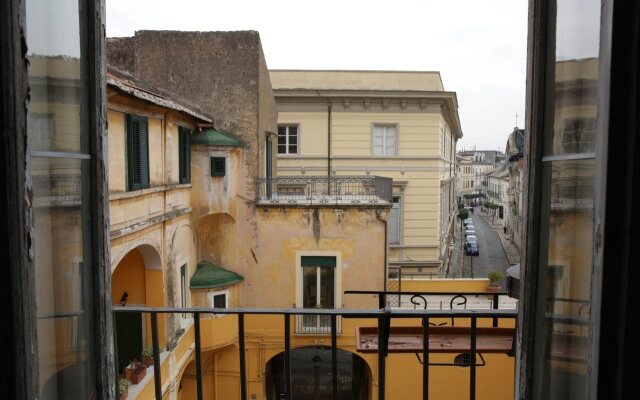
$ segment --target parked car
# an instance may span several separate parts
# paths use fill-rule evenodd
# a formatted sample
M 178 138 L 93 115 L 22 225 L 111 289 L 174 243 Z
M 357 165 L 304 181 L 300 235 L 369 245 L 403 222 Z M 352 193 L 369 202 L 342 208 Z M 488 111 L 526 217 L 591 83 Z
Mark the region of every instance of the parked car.
M 463 220 L 464 226 L 466 226 L 470 224 L 473 225 L 473 220 L 470 218 L 466 218 L 468 219 Z
M 473 235 L 475 236 L 476 234 L 475 229 L 471 229 L 467 228 L 465 231 L 465 237 L 470 236 L 468 235 Z
M 472 255 L 478 256 L 479 254 L 479 247 L 477 243 L 469 243 L 466 249 L 466 255 L 467 255 L 474 256 Z
M 470 235 L 466 237 L 464 245 L 464 249 L 468 249 L 467 248 L 470 243 L 476 243 L 477 245 L 477 236 L 473 235 Z

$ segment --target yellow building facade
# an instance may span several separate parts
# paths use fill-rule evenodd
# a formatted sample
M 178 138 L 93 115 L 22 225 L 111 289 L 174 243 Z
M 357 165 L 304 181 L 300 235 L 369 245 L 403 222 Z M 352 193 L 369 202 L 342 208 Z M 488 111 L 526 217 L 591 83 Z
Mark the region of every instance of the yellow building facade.
M 207 309 L 247 308 L 376 310 L 378 296 L 346 294 L 355 290 L 384 290 L 388 284 L 388 265 L 397 263 L 398 253 L 429 254 L 439 260 L 438 240 L 446 237 L 454 206 L 455 140 L 460 136 L 453 94 L 444 94 L 441 100 L 407 99 L 407 105 L 389 98 L 388 113 L 383 98 L 372 112 L 361 110 L 359 117 L 363 122 L 372 116 L 386 127 L 396 126 L 398 157 L 350 157 L 346 143 L 329 169 L 330 179 L 318 169 L 295 171 L 294 159 L 275 155 L 280 145 L 280 123 L 255 136 L 244 131 L 240 136 L 218 129 L 219 121 L 190 103 L 113 68 L 108 77 L 109 167 L 113 306 L 122 308 L 114 314 L 119 373 L 152 342 L 152 320 L 150 314 L 125 313 L 126 307 L 201 307 Z M 239 315 L 200 314 L 202 381 L 205 399 L 240 399 L 240 346 Z M 284 325 L 281 315 L 248 315 L 243 318 L 248 399 L 279 399 L 283 389 Z M 160 375 L 163 399 L 193 399 L 197 390 L 195 325 L 193 314 L 169 313 L 158 315 Z M 294 394 L 316 393 L 322 398 L 327 396 L 331 338 L 331 320 L 317 315 L 292 315 L 290 322 Z M 377 399 L 378 363 L 376 354 L 359 352 L 356 347 L 357 328 L 378 326 L 376 319 L 337 318 L 337 350 L 341 381 L 340 392 L 344 398 Z M 409 398 L 420 397 L 421 366 L 414 354 L 390 354 L 387 358 L 386 391 Z M 498 386 L 496 378 L 513 377 L 513 358 L 503 355 L 484 355 L 491 367 L 479 370 L 477 393 L 507 398 L 512 394 L 513 382 Z M 450 379 L 469 380 L 467 369 L 432 367 L 431 394 L 447 393 L 448 398 L 467 398 L 468 387 L 451 388 Z M 154 367 L 148 367 L 142 380 L 128 388 L 128 400 L 154 398 Z M 350 111 L 330 115 L 339 124 L 327 124 L 349 141 Z M 485 290 L 486 279 L 451 287 L 444 280 L 440 290 Z M 393 244 L 389 226 L 399 221 L 399 205 L 409 215 L 396 235 L 404 241 Z M 431 199 L 439 205 L 453 203 L 449 214 L 420 203 Z M 420 326 L 420 320 L 397 319 L 390 326 Z M 433 228 L 415 228 L 412 218 L 435 221 Z M 432 362 L 452 362 L 452 354 L 432 355 Z M 377 166 L 368 173 L 360 168 L 371 158 Z M 312 137 L 300 136 L 302 145 L 313 147 Z M 428 75 L 428 85 L 437 85 L 440 76 Z M 431 247 L 420 243 L 429 236 L 436 243 Z M 419 152 L 408 142 L 411 138 L 423 148 Z M 420 290 L 419 280 L 407 290 Z M 267 170 L 278 171 L 278 176 L 268 177 Z M 479 326 L 490 326 L 491 320 L 481 320 Z M 469 320 L 456 321 L 463 327 Z
M 389 225 L 389 265 L 438 274 L 447 259 L 450 231 L 455 211 L 455 149 L 457 140 L 462 137 L 455 93 L 445 91 L 438 72 L 345 71 L 306 71 L 272 70 L 270 74 L 278 109 L 278 175 L 315 176 L 385 176 L 393 179 L 393 203 Z

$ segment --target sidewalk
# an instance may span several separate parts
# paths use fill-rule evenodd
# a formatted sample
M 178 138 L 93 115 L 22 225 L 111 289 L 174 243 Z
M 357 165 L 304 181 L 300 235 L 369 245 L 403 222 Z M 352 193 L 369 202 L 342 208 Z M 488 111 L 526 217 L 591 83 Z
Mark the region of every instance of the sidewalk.
M 477 214 L 483 217 L 485 220 L 496 232 L 500 240 L 506 256 L 508 260 L 509 264 L 514 265 L 520 263 L 520 253 L 507 237 L 504 232 L 503 225 L 502 223 L 492 223 L 490 216 L 488 216 L 486 212 L 481 212 Z

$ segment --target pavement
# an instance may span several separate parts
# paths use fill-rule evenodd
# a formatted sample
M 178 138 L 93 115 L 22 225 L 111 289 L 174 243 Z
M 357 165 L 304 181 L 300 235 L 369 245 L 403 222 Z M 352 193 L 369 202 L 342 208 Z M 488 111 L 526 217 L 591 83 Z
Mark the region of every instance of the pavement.
M 520 263 L 520 253 L 516 247 L 512 243 L 504 232 L 504 226 L 502 222 L 498 222 L 496 223 L 492 222 L 493 218 L 485 212 L 479 214 L 495 231 L 499 238 L 504 251 L 510 265 L 514 265 Z

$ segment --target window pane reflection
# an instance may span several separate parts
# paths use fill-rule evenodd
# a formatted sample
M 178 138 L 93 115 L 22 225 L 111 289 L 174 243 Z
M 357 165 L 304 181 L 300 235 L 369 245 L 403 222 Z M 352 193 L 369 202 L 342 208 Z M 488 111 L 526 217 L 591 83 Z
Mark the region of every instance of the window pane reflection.
M 551 163 L 551 175 L 549 195 L 549 232 L 547 270 L 546 335 L 548 343 L 547 361 L 549 366 L 547 373 L 552 398 L 573 399 L 584 399 L 586 386 L 585 376 L 589 336 L 588 325 L 592 261 L 593 221 L 593 185 L 594 159 L 582 160 L 555 161 Z
M 87 250 L 90 245 L 89 196 L 90 156 L 86 147 L 88 140 L 87 122 L 86 91 L 83 86 L 80 18 L 82 3 L 77 0 L 62 0 L 53 2 L 45 0 L 26 0 L 26 13 L 30 98 L 27 120 L 28 147 L 30 155 L 34 236 L 33 241 L 36 293 L 40 399 L 86 399 L 95 397 L 94 370 L 90 341 L 92 337 L 90 261 Z

